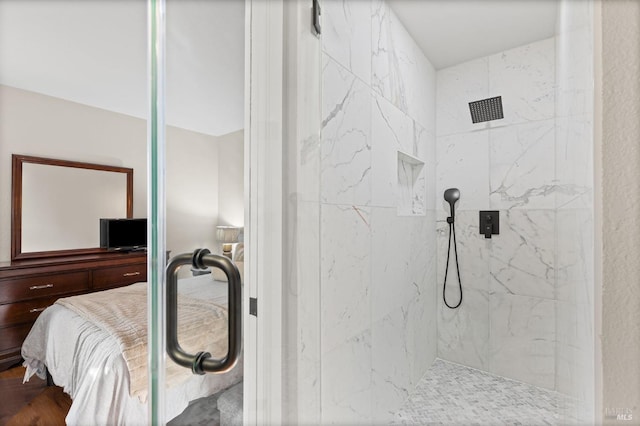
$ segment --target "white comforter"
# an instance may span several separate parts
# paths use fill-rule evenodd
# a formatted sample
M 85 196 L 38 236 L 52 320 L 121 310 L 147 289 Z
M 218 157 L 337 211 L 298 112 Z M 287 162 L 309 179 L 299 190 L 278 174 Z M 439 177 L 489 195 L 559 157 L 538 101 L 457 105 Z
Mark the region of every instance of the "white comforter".
M 62 306 L 54 305 L 45 310 L 38 318 L 23 345 L 22 352 L 26 368 L 25 381 L 35 374 L 44 379 L 47 367 L 56 385 L 61 386 L 71 397 L 73 401 L 65 422 L 70 425 L 139 425 L 148 424 L 147 405 L 129 394 L 129 374 L 118 343 L 109 333 Z M 193 376 L 187 382 L 166 391 L 166 420 L 171 419 L 181 413 L 191 401 L 215 393 L 240 381 L 242 377 L 242 366 L 240 362 L 228 373 L 216 375 Z M 192 297 L 205 298 L 221 304 L 226 304 L 227 283 L 213 281 L 210 275 L 204 275 L 179 281 L 179 291 Z

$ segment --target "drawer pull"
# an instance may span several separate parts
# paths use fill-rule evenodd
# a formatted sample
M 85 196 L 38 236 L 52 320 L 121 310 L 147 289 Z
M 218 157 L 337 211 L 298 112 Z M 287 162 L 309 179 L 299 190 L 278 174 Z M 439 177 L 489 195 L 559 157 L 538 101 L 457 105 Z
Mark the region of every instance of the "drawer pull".
M 40 285 L 32 286 L 28 289 L 33 290 L 37 290 L 42 289 L 53 288 L 54 286 L 54 284 L 47 284 L 43 285 Z
M 34 308 L 29 310 L 29 313 L 41 312 L 45 310 L 46 308 L 47 307 L 44 307 L 40 308 Z
M 126 277 L 137 276 L 141 274 L 139 273 L 141 272 L 138 271 L 134 272 L 124 273 L 123 276 Z

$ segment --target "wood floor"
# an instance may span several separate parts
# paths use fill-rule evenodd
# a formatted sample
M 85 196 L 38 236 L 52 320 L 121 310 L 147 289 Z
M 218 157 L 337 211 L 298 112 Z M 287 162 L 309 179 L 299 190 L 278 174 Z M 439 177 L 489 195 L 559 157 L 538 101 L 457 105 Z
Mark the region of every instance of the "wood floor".
M 28 383 L 23 384 L 22 381 L 25 371 L 24 367 L 16 367 L 0 373 L 0 426 L 18 426 L 31 425 L 35 426 L 54 425 L 65 425 L 65 418 L 71 404 L 71 399 L 59 387 L 53 386 L 47 387 L 45 381 L 33 376 Z

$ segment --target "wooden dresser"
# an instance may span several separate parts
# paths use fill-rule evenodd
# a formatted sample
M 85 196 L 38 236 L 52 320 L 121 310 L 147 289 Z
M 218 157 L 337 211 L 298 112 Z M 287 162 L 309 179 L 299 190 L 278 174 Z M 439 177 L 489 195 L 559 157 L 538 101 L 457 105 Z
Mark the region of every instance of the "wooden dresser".
M 20 350 L 23 342 L 35 320 L 44 309 L 52 304 L 59 298 L 118 287 L 147 280 L 147 260 L 146 253 L 137 252 L 131 253 L 119 253 L 105 252 L 91 255 L 80 255 L 33 260 L 16 261 L 9 263 L 0 263 L 0 372 L 21 360 Z

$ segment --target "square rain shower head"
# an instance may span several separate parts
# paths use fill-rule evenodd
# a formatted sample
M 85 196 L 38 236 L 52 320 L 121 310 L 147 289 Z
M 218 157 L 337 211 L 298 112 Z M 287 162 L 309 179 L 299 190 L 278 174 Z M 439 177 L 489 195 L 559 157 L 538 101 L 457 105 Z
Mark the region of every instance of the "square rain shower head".
M 501 96 L 490 98 L 472 102 L 469 102 L 469 105 L 472 121 L 476 123 L 495 120 L 504 118 Z

